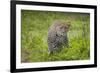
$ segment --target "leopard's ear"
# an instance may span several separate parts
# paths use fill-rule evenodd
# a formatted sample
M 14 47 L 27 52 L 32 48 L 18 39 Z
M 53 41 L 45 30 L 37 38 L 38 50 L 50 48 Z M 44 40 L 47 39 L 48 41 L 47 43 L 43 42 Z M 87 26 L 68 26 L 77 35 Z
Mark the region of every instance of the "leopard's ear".
M 60 20 L 56 20 L 52 23 L 56 24 L 60 24 L 61 23 Z

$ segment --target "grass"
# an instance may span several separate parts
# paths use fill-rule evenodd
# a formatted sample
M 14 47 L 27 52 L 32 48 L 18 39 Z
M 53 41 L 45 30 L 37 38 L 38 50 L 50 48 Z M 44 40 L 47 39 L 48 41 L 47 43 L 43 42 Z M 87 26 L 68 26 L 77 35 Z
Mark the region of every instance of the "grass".
M 86 60 L 90 58 L 90 15 L 85 13 L 72 13 L 56 12 L 40 11 L 23 10 L 21 12 L 21 62 L 38 62 L 55 61 L 61 61 L 82 60 Z M 68 33 L 69 45 L 68 49 L 67 47 L 63 47 L 61 48 L 62 50 L 58 53 L 57 53 L 50 55 L 48 53 L 47 36 L 47 35 L 49 28 L 55 20 L 71 21 L 71 26 L 69 31 Z

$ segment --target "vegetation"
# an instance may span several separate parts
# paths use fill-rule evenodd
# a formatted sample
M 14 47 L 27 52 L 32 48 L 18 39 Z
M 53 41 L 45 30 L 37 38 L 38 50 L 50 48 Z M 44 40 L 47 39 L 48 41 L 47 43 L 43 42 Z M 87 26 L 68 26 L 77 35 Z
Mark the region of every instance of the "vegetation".
M 77 60 L 85 60 L 90 58 L 90 15 L 87 13 L 78 13 L 58 12 L 42 11 L 36 11 L 26 10 L 22 10 L 21 13 L 21 61 L 24 62 L 38 62 L 55 61 L 60 61 Z M 49 28 L 55 20 L 71 21 L 71 26 L 68 33 L 69 45 L 69 47 L 68 48 L 64 46 L 63 46 L 61 51 L 57 53 L 51 55 L 50 56 L 48 52 L 47 35 Z

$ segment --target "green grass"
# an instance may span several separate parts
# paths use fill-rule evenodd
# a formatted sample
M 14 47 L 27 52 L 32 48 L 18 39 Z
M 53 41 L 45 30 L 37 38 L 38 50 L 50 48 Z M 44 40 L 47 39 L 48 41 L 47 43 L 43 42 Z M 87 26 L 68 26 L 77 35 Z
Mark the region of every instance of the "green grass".
M 50 12 L 44 11 L 46 12 L 40 11 L 22 10 L 21 13 L 21 61 L 24 62 L 37 62 L 54 61 L 61 61 L 78 60 L 86 60 L 90 58 L 90 16 L 89 14 L 79 13 L 74 13 L 54 12 Z M 68 49 L 67 47 L 62 47 L 60 52 L 50 55 L 48 53 L 47 36 L 47 35 L 49 28 L 55 20 L 71 21 L 71 26 L 69 31 L 68 33 L 69 45 Z

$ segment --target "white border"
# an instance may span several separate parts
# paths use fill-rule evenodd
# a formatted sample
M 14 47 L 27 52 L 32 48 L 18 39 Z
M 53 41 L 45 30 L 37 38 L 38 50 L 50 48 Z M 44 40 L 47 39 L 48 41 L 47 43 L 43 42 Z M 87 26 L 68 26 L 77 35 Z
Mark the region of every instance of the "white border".
M 68 66 L 77 65 L 81 65 L 94 64 L 94 10 L 92 9 L 78 8 L 63 7 L 58 7 L 44 6 L 27 5 L 16 5 L 16 68 L 18 69 L 22 68 L 20 69 L 25 68 L 33 68 L 46 67 L 61 66 Z M 53 11 L 68 12 L 77 12 L 86 13 L 90 13 L 90 42 L 91 40 L 90 45 L 90 60 L 84 60 L 78 61 L 80 60 L 76 61 L 78 60 L 74 61 L 64 61 L 50 62 L 43 62 L 39 63 L 41 62 L 37 63 L 39 62 L 35 63 L 21 63 L 21 9 L 29 10 L 33 10 L 48 11 Z

